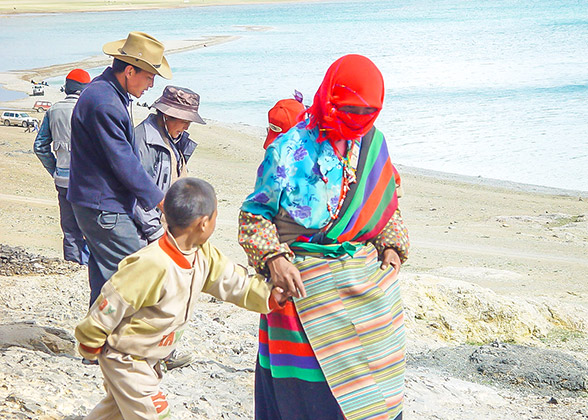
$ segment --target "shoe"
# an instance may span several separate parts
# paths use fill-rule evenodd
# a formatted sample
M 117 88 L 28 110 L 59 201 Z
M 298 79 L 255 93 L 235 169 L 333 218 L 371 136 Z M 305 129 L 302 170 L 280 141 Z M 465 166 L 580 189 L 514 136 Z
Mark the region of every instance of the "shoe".
M 181 353 L 174 351 L 168 357 L 163 360 L 163 364 L 165 365 L 166 370 L 169 370 L 177 368 L 184 367 L 188 365 L 194 361 L 194 355 L 190 353 Z
M 98 360 L 92 360 L 84 358 L 82 358 L 82 364 L 87 365 L 99 365 L 99 364 Z

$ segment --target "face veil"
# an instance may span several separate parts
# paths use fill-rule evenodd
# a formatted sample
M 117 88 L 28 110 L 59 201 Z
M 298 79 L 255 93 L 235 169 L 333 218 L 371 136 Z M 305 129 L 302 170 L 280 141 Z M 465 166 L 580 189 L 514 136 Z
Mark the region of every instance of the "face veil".
M 341 57 L 330 66 L 314 98 L 312 106 L 307 111 L 310 116 L 309 128 L 319 127 L 320 133 L 318 141 L 328 140 L 335 142 L 342 140 L 349 140 L 361 137 L 371 129 L 382 108 L 385 90 L 382 74 L 373 62 L 366 57 L 359 55 L 352 54 Z M 346 112 L 339 109 L 346 106 L 375 108 L 374 112 L 363 115 Z

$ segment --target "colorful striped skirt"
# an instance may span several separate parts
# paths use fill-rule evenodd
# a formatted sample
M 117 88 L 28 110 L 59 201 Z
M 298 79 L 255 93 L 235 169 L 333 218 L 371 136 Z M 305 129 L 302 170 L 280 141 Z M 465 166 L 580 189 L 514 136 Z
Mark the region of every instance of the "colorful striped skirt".
M 360 248 L 353 257 L 346 255 L 336 258 L 325 258 L 317 254 L 298 252 L 294 263 L 301 273 L 307 293 L 306 298 L 296 300 L 296 307 L 290 302 L 281 310 L 262 316 L 260 324 L 259 351 L 256 373 L 256 420 L 283 419 L 343 419 L 352 420 L 401 418 L 404 389 L 405 360 L 404 356 L 405 336 L 402 305 L 397 274 L 392 268 L 381 271 L 374 246 L 369 244 Z

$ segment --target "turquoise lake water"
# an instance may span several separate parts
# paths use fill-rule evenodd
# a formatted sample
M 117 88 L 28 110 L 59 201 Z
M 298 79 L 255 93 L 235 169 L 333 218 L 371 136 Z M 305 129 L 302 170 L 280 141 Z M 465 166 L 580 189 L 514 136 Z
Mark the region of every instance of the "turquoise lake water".
M 302 91 L 308 106 L 330 62 L 349 52 L 368 55 L 380 68 L 386 80 L 386 102 L 377 124 L 386 136 L 394 162 L 414 167 L 561 188 L 588 191 L 588 5 L 587 1 L 441 0 L 391 1 L 379 0 L 212 7 L 124 12 L 27 15 L 0 18 L 0 71 L 24 69 L 74 61 L 99 54 L 104 43 L 125 37 L 129 30 L 143 30 L 162 40 L 197 39 L 211 35 L 240 35 L 237 41 L 170 56 L 169 61 L 174 72 L 173 84 L 188 87 L 201 94 L 201 115 L 215 120 L 265 126 L 267 110 L 279 99 L 290 96 L 295 89 Z M 159 78 L 155 87 L 139 100 L 151 103 L 167 83 Z M 248 31 L 248 25 L 272 28 L 266 31 Z

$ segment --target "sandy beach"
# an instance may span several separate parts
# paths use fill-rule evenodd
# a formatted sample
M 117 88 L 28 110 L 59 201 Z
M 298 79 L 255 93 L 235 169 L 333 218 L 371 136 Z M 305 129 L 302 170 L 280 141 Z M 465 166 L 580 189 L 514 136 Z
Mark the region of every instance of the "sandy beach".
M 59 13 L 82 12 L 96 12 L 129 10 L 171 8 L 209 6 L 247 4 L 281 3 L 290 2 L 300 2 L 300 0 L 123 0 L 104 0 L 100 1 L 88 0 L 72 0 L 50 1 L 28 0 L 21 0 L 17 3 L 7 0 L 0 0 L 0 18 L 2 14 L 8 15 L 19 13 Z M 321 0 L 304 0 L 307 1 L 323 1 Z
M 434 173 L 398 165 L 406 191 L 399 204 L 411 234 L 412 252 L 400 275 L 408 330 L 406 419 L 588 419 L 588 193 L 561 191 Z M 59 337 L 64 346 L 51 346 L 37 336 L 8 343 L 0 341 L 0 416 L 4 419 L 78 419 L 103 397 L 100 369 L 82 365 L 70 339 L 74 327 L 87 310 L 87 271 L 69 268 L 28 275 L 0 275 L 0 332 L 16 323 L 18 328 L 51 327 L 47 334 Z M 256 351 L 257 316 L 203 296 L 183 349 L 196 352 L 198 361 L 189 367 L 168 373 L 162 383 L 178 419 L 252 418 L 253 370 Z M 53 182 L 32 151 L 35 133 L 26 133 L 22 127 L 0 127 L 0 181 L 0 244 L 22 248 L 31 255 L 60 258 L 61 238 L 56 194 Z M 245 265 L 247 259 L 237 243 L 237 217 L 240 205 L 253 186 L 256 169 L 263 156 L 263 127 L 230 124 L 207 120 L 207 126 L 193 125 L 189 131 L 199 145 L 188 166 L 191 175 L 203 178 L 215 185 L 219 201 L 219 222 L 212 241 L 238 262 Z M 87 68 L 106 65 L 109 59 L 101 56 L 74 63 L 0 75 L 5 88 L 30 92 L 30 81 L 63 75 L 76 65 Z M 228 37 L 186 41 L 167 46 L 171 53 L 231 41 Z M 1 108 L 23 109 L 41 120 L 44 114 L 31 111 L 35 96 L 0 104 Z M 128 1 L 139 7 L 171 6 L 172 1 Z M 64 96 L 55 88 L 47 86 L 44 100 L 55 102 Z M 135 105 L 133 112 L 136 124 L 144 119 L 149 110 Z M 501 370 L 505 360 L 512 362 L 509 369 Z M 11 265 L 9 258 L 1 258 L 0 264 Z M 0 1 L 0 14 L 9 2 Z M 18 2 L 22 9 L 30 2 Z

